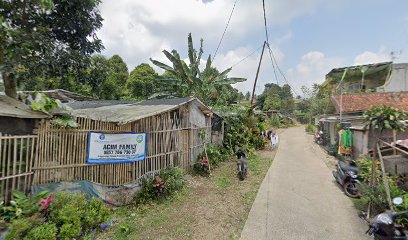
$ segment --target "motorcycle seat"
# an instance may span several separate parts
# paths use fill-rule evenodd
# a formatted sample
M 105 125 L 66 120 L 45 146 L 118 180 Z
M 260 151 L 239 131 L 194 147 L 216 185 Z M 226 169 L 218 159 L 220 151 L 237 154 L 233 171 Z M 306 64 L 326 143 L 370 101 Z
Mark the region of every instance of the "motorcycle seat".
M 358 173 L 359 170 L 357 166 L 354 166 L 341 161 L 338 162 L 338 163 L 341 169 L 346 172 L 348 171 L 352 171 L 356 173 Z

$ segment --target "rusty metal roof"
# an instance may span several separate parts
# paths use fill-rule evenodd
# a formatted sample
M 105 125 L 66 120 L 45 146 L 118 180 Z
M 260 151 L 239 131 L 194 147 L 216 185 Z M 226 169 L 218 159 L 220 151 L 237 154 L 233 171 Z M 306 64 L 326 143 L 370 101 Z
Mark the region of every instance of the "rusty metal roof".
M 78 108 L 71 111 L 70 114 L 76 117 L 80 117 L 95 120 L 109 122 L 113 122 L 119 124 L 124 124 L 135 121 L 169 111 L 176 109 L 184 104 L 191 103 L 195 104 L 203 113 L 208 114 L 212 112 L 209 108 L 196 98 L 189 97 L 187 98 L 161 99 L 149 100 L 133 103 L 110 105 L 104 105 L 102 100 L 101 105 L 89 104 L 89 108 L 83 108 L 84 106 Z
M 12 117 L 19 118 L 29 118 L 33 119 L 50 118 L 47 114 L 37 111 L 32 110 L 29 106 L 17 100 L 12 98 L 5 95 L 0 95 L 0 116 Z

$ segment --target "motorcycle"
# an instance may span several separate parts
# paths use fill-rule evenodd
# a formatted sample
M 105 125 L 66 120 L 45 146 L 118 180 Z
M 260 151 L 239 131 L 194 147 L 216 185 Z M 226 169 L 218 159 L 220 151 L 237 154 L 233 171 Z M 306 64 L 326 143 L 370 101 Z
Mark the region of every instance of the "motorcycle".
M 318 145 L 323 145 L 324 141 L 323 142 L 324 137 L 323 139 L 323 133 L 324 132 L 320 131 L 316 133 L 315 134 L 315 143 L 320 144 Z
M 240 151 L 238 151 L 237 154 L 238 161 L 237 162 L 238 176 L 241 181 L 245 179 L 247 176 L 247 165 L 246 156 L 244 152 Z
M 350 162 L 351 163 L 346 163 L 342 161 L 337 161 L 337 167 L 336 171 L 333 171 L 333 175 L 336 180 L 342 187 L 344 191 L 344 192 L 347 196 L 352 198 L 356 198 L 360 196 L 358 189 L 358 184 L 359 186 L 360 182 L 358 178 L 358 173 L 359 169 L 358 168 L 354 163 Z
M 374 234 L 374 239 L 379 240 L 406 240 L 407 238 L 405 233 L 403 227 L 396 224 L 397 218 L 402 215 L 408 213 L 408 211 L 395 212 L 391 210 L 387 210 L 372 218 L 369 222 L 366 218 L 364 214 L 360 214 L 360 217 L 365 220 L 369 224 L 369 229 L 365 232 L 372 237 Z M 394 205 L 400 205 L 403 201 L 402 197 L 398 197 L 393 199 Z

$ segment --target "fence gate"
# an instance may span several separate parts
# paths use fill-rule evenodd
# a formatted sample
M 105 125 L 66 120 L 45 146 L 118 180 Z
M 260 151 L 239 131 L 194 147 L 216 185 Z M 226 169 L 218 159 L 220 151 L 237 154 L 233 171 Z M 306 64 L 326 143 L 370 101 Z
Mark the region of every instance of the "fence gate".
M 23 192 L 29 192 L 31 187 L 33 174 L 32 169 L 36 148 L 37 140 L 37 136 L 33 135 L 19 136 L 14 136 L 2 135 L 0 132 L 0 197 L 7 201 L 11 200 L 12 191 L 17 190 Z

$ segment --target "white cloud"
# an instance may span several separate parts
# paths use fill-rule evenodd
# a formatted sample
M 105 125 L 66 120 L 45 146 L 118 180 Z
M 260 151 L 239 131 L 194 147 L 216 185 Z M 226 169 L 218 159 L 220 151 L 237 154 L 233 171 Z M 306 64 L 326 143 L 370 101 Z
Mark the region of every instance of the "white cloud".
M 370 51 L 366 51 L 360 54 L 354 58 L 354 60 L 353 64 L 355 65 L 359 65 L 377 63 L 382 62 L 391 61 L 391 55 L 387 52 L 384 50 L 380 50 L 379 52 L 375 53 Z
M 99 8 L 104 19 L 103 26 L 98 34 L 103 41 L 106 49 L 103 54 L 109 55 L 120 54 L 131 68 L 143 62 L 149 62 L 150 57 L 161 60 L 165 58 L 161 52 L 164 48 L 168 50 L 176 49 L 185 56 L 187 41 L 187 35 L 190 31 L 198 46 L 200 37 L 204 38 L 204 50 L 206 54 L 213 53 L 224 29 L 234 2 L 234 0 L 185 0 L 169 1 L 121 0 L 114 1 L 103 1 Z M 254 47 L 254 42 L 261 42 L 264 37 L 263 32 L 263 23 L 262 2 L 244 1 L 238 1 L 228 29 L 219 51 L 220 54 L 228 55 L 228 51 L 235 51 L 246 46 Z M 320 0 L 277 0 L 271 4 L 266 2 L 268 23 L 270 27 L 286 25 L 295 18 L 307 14 L 312 14 L 317 5 L 326 1 Z M 275 44 L 279 45 L 292 37 L 292 33 L 290 32 L 281 37 L 276 36 Z
M 332 57 L 327 57 L 324 53 L 317 51 L 310 51 L 301 57 L 300 62 L 296 66 L 296 67 L 288 70 L 288 75 L 291 80 L 292 78 L 294 83 L 295 82 L 298 84 L 292 84 L 293 87 L 298 94 L 301 94 L 301 86 L 305 86 L 309 87 L 316 83 L 320 84 L 325 81 L 325 76 L 331 69 L 335 68 L 340 67 L 343 62 L 342 58 Z
M 232 70 L 229 76 L 232 77 L 240 77 L 247 78 L 247 81 L 235 84 L 235 87 L 240 91 L 244 93 L 248 91 L 252 92 L 254 82 L 261 52 L 261 49 L 254 53 L 253 52 L 257 50 L 249 47 L 240 47 L 236 49 L 231 50 L 224 54 L 218 54 L 214 62 L 214 66 L 217 66 L 220 70 L 224 70 L 232 66 Z M 258 78 L 256 92 L 258 94 L 262 92 L 265 84 L 272 82 L 276 82 L 273 72 L 273 70 L 269 54 L 267 49 L 265 49 L 261 66 Z M 272 47 L 273 53 L 279 65 L 285 57 L 281 50 L 276 47 Z M 252 53 L 254 54 L 250 55 Z

